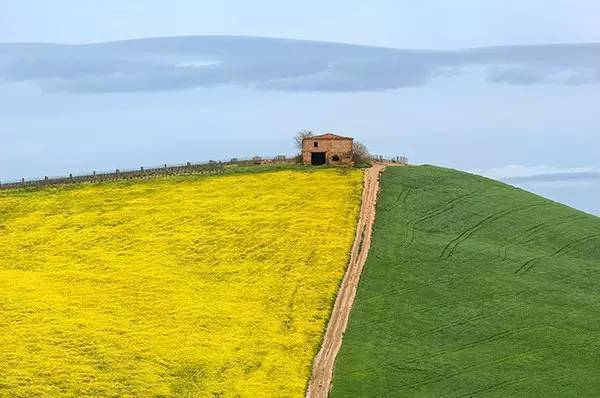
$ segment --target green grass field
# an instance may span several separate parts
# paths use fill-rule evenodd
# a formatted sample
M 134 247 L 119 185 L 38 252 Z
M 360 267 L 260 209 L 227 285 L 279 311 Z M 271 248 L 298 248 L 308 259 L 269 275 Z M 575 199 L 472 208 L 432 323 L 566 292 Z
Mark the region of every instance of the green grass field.
M 388 169 L 383 175 L 373 242 L 334 375 L 332 397 L 382 397 L 414 396 L 449 397 L 485 396 L 496 397 L 600 396 L 600 237 L 600 219 L 503 184 L 480 177 L 445 169 L 425 166 Z

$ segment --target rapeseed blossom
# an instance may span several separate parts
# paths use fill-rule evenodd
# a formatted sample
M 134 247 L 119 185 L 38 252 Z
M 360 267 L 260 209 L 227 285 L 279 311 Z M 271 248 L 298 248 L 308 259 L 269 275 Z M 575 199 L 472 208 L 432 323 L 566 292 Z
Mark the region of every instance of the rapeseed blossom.
M 338 285 L 341 281 L 354 235 L 360 200 L 362 172 L 327 169 L 314 171 L 296 170 L 205 177 L 189 176 L 0 192 L 0 396 L 165 396 L 249 396 L 302 396 L 310 374 L 310 366 L 320 342 Z

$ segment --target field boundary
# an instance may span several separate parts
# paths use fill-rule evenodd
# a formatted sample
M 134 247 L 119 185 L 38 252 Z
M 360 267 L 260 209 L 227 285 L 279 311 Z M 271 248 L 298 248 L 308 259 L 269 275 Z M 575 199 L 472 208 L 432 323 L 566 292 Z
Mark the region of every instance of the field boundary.
M 386 166 L 381 164 L 376 164 L 365 171 L 362 201 L 355 239 L 352 247 L 350 260 L 345 274 L 339 289 L 323 340 L 321 347 L 314 360 L 311 377 L 306 394 L 307 398 L 320 398 L 327 397 L 331 388 L 334 368 L 337 355 L 340 349 L 356 294 L 361 274 L 368 255 L 375 216 L 376 205 L 379 189 L 379 176 Z
M 212 160 L 201 162 L 191 162 L 176 164 L 147 167 L 141 167 L 137 169 L 114 169 L 110 171 L 94 171 L 82 174 L 72 174 L 61 176 L 45 176 L 41 178 L 25 178 L 0 181 L 0 190 L 39 187 L 80 183 L 89 183 L 144 178 L 196 174 L 194 175 L 217 174 L 225 173 L 227 167 L 261 165 L 276 165 L 295 164 L 298 160 L 297 156 L 278 155 L 271 157 L 256 156 L 249 158 L 232 158 L 228 160 Z M 409 160 L 405 157 L 398 156 L 389 159 L 378 155 L 374 155 L 370 157 L 375 162 L 397 165 L 406 165 Z
M 15 189 L 29 187 L 38 187 L 54 185 L 62 185 L 75 183 L 98 182 L 150 177 L 169 176 L 192 174 L 220 174 L 225 172 L 227 166 L 243 166 L 277 164 L 291 164 L 295 162 L 294 157 L 287 157 L 283 155 L 265 158 L 262 157 L 244 158 L 245 159 L 235 158 L 228 161 L 211 161 L 195 163 L 190 162 L 182 164 L 155 166 L 147 168 L 141 167 L 138 169 L 116 169 L 113 171 L 105 171 L 99 172 L 93 171 L 89 174 L 82 174 L 78 175 L 70 174 L 68 176 L 48 177 L 27 180 L 23 178 L 19 180 L 4 182 L 0 182 L 0 189 Z

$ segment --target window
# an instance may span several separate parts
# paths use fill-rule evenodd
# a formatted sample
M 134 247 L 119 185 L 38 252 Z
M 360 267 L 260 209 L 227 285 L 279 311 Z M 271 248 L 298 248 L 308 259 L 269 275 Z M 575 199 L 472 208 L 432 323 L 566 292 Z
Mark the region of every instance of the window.
M 315 148 L 318 147 L 318 142 L 314 142 L 314 146 Z
M 332 162 L 333 161 L 337 162 L 340 161 L 340 157 L 338 155 L 334 155 L 332 158 Z

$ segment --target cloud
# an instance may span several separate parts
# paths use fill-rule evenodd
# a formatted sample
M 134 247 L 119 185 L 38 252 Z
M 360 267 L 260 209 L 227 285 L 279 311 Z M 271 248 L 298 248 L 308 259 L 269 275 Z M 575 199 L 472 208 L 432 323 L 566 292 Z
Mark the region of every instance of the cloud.
M 417 51 L 321 42 L 245 37 L 206 36 L 146 39 L 82 45 L 38 44 L 0 44 L 0 82 L 36 82 L 44 91 L 83 93 L 156 91 L 176 90 L 230 84 L 264 90 L 332 92 L 381 91 L 428 84 L 434 78 L 447 78 L 475 67 L 483 67 L 488 82 L 499 84 L 529 85 L 534 84 L 560 84 L 567 85 L 600 83 L 600 44 L 573 44 L 494 47 L 448 51 Z
M 510 165 L 504 167 L 486 170 L 479 170 L 475 173 L 510 183 L 518 184 L 533 183 L 542 183 L 546 184 L 587 182 L 600 181 L 600 167 L 592 167 L 570 168 L 564 169 L 545 166 L 533 166 L 533 167 L 518 165 Z
M 600 180 L 600 171 L 587 171 L 583 172 L 576 172 L 554 173 L 536 175 L 530 176 L 514 177 L 505 179 L 505 181 L 510 182 L 516 183 L 535 182 L 555 182 L 578 181 L 583 181 Z
M 542 82 L 543 76 L 540 72 L 535 70 L 516 67 L 506 67 L 508 66 L 500 67 L 495 66 L 489 68 L 487 78 L 489 82 L 498 83 L 518 84 L 521 85 L 534 84 Z

